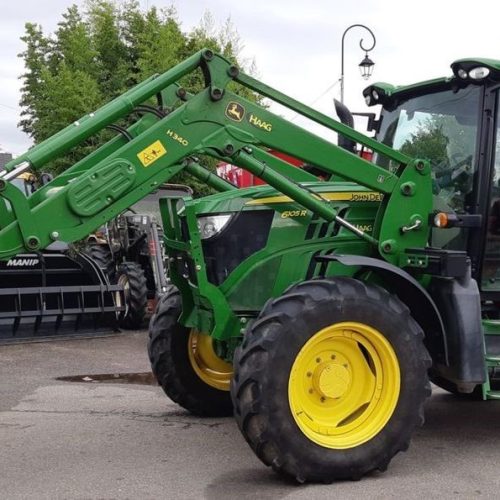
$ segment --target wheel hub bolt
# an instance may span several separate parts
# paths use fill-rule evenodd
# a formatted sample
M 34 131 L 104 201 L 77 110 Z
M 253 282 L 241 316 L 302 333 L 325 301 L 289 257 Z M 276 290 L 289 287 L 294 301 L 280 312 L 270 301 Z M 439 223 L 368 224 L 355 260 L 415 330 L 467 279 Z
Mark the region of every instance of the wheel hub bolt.
M 307 377 L 311 377 L 312 376 L 312 372 L 307 372 Z
M 321 362 L 321 358 L 317 357 L 319 358 L 316 358 L 316 362 L 319 363 Z
M 326 398 L 324 397 L 322 397 L 320 398 L 321 402 L 325 402 Z

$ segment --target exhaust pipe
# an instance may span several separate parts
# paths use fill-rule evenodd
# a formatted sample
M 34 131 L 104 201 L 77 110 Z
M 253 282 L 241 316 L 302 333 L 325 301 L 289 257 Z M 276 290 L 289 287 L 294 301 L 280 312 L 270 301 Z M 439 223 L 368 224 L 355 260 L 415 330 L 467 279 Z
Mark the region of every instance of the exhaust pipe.
M 354 128 L 354 119 L 352 114 L 346 106 L 338 100 L 334 99 L 335 110 L 340 121 L 342 123 L 350 127 L 350 128 Z M 339 134 L 338 137 L 338 146 L 352 153 L 355 153 L 356 143 L 352 140 L 345 137 Z

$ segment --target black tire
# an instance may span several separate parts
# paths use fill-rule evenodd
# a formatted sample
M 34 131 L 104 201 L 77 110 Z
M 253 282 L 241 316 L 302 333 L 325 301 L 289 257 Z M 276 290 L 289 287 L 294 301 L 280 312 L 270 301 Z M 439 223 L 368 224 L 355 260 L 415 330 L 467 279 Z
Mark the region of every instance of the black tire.
M 290 288 L 280 298 L 268 301 L 258 318 L 248 329 L 243 342 L 236 352 L 234 362 L 234 373 L 231 391 L 237 423 L 246 440 L 262 462 L 282 474 L 297 481 L 330 482 L 336 479 L 358 479 L 374 470 L 385 470 L 394 455 L 407 449 L 414 429 L 424 423 L 423 406 L 431 391 L 427 373 L 431 361 L 423 343 L 423 331 L 410 315 L 408 308 L 396 297 L 379 287 L 350 278 L 339 277 L 334 279 L 322 279 L 307 281 Z M 300 429 L 290 408 L 289 389 L 289 377 L 298 354 L 308 341 L 325 328 L 344 322 L 359 322 L 380 332 L 393 349 L 399 368 L 401 382 L 394 409 L 381 429 L 366 442 L 343 449 L 335 449 L 317 444 Z
M 155 313 L 150 320 L 148 352 L 153 373 L 167 396 L 175 402 L 195 415 L 206 417 L 220 417 L 232 415 L 233 409 L 229 391 L 216 389 L 203 381 L 194 370 L 189 355 L 189 330 L 178 322 L 182 307 L 180 293 L 175 287 L 171 287 L 158 303 Z
M 111 284 L 113 281 L 116 270 L 115 267 L 115 263 L 110 249 L 107 244 L 89 243 L 84 249 L 85 254 L 92 258 L 92 259 L 107 276 Z
M 119 323 L 120 327 L 127 329 L 138 329 L 143 326 L 147 305 L 147 295 L 148 291 L 146 278 L 143 269 L 139 264 L 132 262 L 125 262 L 119 266 L 116 276 L 116 283 L 124 285 L 125 289 L 126 310 L 124 315 L 120 319 Z

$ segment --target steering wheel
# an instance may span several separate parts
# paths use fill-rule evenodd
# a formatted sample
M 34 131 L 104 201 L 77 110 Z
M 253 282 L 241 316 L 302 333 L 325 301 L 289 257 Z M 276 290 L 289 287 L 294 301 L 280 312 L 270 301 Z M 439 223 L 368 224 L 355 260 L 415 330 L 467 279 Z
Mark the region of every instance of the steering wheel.
M 455 163 L 455 160 L 464 156 L 458 153 L 451 156 L 452 166 L 448 165 L 446 167 L 442 166 L 445 162 L 440 162 L 435 168 L 435 177 L 437 185 L 441 189 L 449 187 L 457 184 L 457 180 L 465 173 L 468 177 L 472 169 L 472 154 Z

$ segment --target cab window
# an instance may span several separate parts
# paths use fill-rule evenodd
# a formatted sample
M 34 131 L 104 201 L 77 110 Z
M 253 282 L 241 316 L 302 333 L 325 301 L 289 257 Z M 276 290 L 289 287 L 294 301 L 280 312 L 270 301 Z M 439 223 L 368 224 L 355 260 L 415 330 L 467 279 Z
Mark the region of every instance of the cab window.
M 470 87 L 454 92 L 450 90 L 419 96 L 405 101 L 392 111 L 383 111 L 380 131 L 377 137 L 380 141 L 413 158 L 426 159 L 430 161 L 433 173 L 433 194 L 439 198 L 438 203 L 443 204 L 458 212 L 465 210 L 468 194 L 472 192 L 473 186 L 474 162 L 478 124 L 480 91 L 479 87 Z M 381 157 L 376 163 L 390 169 L 397 167 Z

